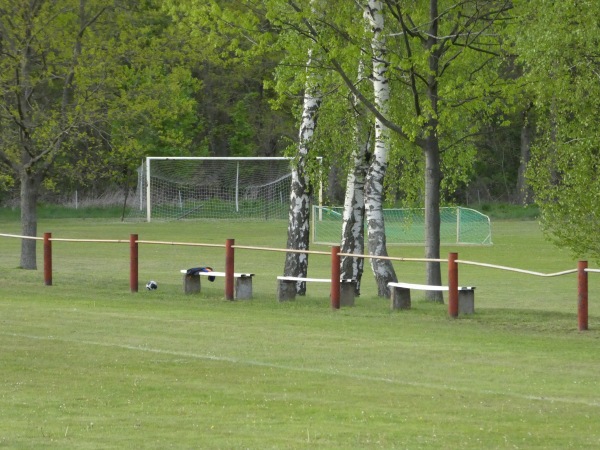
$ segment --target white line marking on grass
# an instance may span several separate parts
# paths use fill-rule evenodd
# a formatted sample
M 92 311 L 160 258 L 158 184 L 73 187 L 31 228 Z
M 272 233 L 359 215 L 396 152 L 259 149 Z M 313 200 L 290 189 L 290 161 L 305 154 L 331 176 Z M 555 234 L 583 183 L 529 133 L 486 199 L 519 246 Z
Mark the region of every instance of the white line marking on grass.
M 0 332 L 0 335 L 30 339 L 62 342 L 76 344 L 82 344 L 94 346 L 118 348 L 128 350 L 183 357 L 200 360 L 222 362 L 233 364 L 240 364 L 252 366 L 331 376 L 344 377 L 357 380 L 379 382 L 441 390 L 448 390 L 456 392 L 503 396 L 532 401 L 553 402 L 583 405 L 591 407 L 600 407 L 600 402 L 574 398 L 537 396 L 504 391 L 482 390 L 476 390 L 437 384 L 393 379 L 385 377 L 378 377 L 348 373 L 343 373 L 337 370 L 328 370 L 306 367 L 290 366 L 260 361 L 242 359 L 233 357 L 212 355 L 152 348 L 140 346 L 92 341 L 60 338 L 52 336 L 38 336 Z

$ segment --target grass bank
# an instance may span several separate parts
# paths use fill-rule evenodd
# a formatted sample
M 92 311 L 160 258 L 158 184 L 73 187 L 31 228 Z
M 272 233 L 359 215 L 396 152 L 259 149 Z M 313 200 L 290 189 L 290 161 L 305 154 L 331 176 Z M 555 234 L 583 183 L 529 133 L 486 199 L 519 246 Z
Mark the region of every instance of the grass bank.
M 289 303 L 277 303 L 275 278 L 283 268 L 283 254 L 236 250 L 236 268 L 256 272 L 253 301 L 225 302 L 222 280 L 203 284 L 202 294 L 193 297 L 183 295 L 179 269 L 201 264 L 223 267 L 224 249 L 145 245 L 140 247 L 140 280 L 157 279 L 159 290 L 128 293 L 128 248 L 126 244 L 54 243 L 54 286 L 43 286 L 41 271 L 17 270 L 19 240 L 0 237 L 0 321 L 2 388 L 0 396 L 0 447 L 13 448 L 453 448 L 593 448 L 600 445 L 600 395 L 598 387 L 600 313 L 593 296 L 598 284 L 590 278 L 590 331 L 576 332 L 576 276 L 547 279 L 471 266 L 460 266 L 460 283 L 476 285 L 476 314 L 449 320 L 445 305 L 431 304 L 416 293 L 411 311 L 392 312 L 387 301 L 376 296 L 373 280 L 367 275 L 356 307 L 331 311 L 326 286 L 309 286 L 308 296 Z M 276 247 L 285 246 L 286 222 L 235 224 L 200 222 L 122 224 L 116 220 L 42 219 L 39 231 L 51 231 L 54 237 L 127 239 L 131 232 L 149 240 L 220 243 L 232 237 L 240 244 Z M 493 223 L 493 247 L 445 247 L 442 252 L 458 251 L 460 258 L 547 272 L 574 267 L 575 261 L 543 240 L 535 221 L 501 221 Z M 397 263 L 398 278 L 422 283 L 424 275 L 421 263 Z M 328 273 L 329 257 L 310 256 L 310 272 L 317 277 Z M 397 256 L 422 256 L 422 248 L 395 246 L 389 252 Z M 14 233 L 20 227 L 15 220 L 0 220 L 1 232 Z

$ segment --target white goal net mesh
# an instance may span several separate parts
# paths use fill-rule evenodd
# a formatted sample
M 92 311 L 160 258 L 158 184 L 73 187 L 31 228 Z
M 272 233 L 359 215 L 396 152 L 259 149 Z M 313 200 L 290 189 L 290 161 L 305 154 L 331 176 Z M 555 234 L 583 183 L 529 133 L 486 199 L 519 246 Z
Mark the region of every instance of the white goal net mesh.
M 152 220 L 217 219 L 254 219 L 259 220 L 286 219 L 288 214 L 291 179 L 291 164 L 289 158 L 150 158 L 139 168 L 137 194 L 131 203 L 129 219 Z

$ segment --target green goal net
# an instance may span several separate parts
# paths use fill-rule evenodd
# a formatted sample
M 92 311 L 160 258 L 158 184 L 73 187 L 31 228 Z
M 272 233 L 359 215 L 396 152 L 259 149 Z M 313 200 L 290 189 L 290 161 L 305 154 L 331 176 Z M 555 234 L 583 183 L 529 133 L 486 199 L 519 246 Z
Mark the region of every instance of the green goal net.
M 491 226 L 489 217 L 473 209 L 461 207 L 441 207 L 440 212 L 441 221 L 440 230 L 440 236 L 441 244 L 492 245 Z M 384 215 L 387 244 L 423 244 L 425 240 L 425 232 L 424 209 L 410 209 L 384 209 Z M 313 206 L 313 223 L 312 230 L 313 242 L 318 243 L 336 245 L 340 243 L 343 218 L 343 207 L 323 207 Z

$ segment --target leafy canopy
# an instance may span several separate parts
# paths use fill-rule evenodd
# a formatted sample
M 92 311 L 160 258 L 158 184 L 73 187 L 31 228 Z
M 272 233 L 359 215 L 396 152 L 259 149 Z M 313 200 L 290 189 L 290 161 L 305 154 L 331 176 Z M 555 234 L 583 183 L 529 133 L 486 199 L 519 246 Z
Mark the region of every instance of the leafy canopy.
M 598 78 L 600 60 L 598 50 L 600 42 L 600 4 L 594 1 L 562 2 L 537 0 L 518 2 L 521 13 L 520 33 L 515 34 L 515 46 L 524 67 L 529 89 L 534 93 L 538 132 L 538 138 L 532 150 L 532 160 L 527 173 L 540 207 L 542 224 L 546 233 L 557 245 L 568 248 L 578 257 L 588 256 L 600 261 L 600 244 L 597 234 L 600 224 L 600 126 L 596 118 L 600 105 L 600 84 Z

